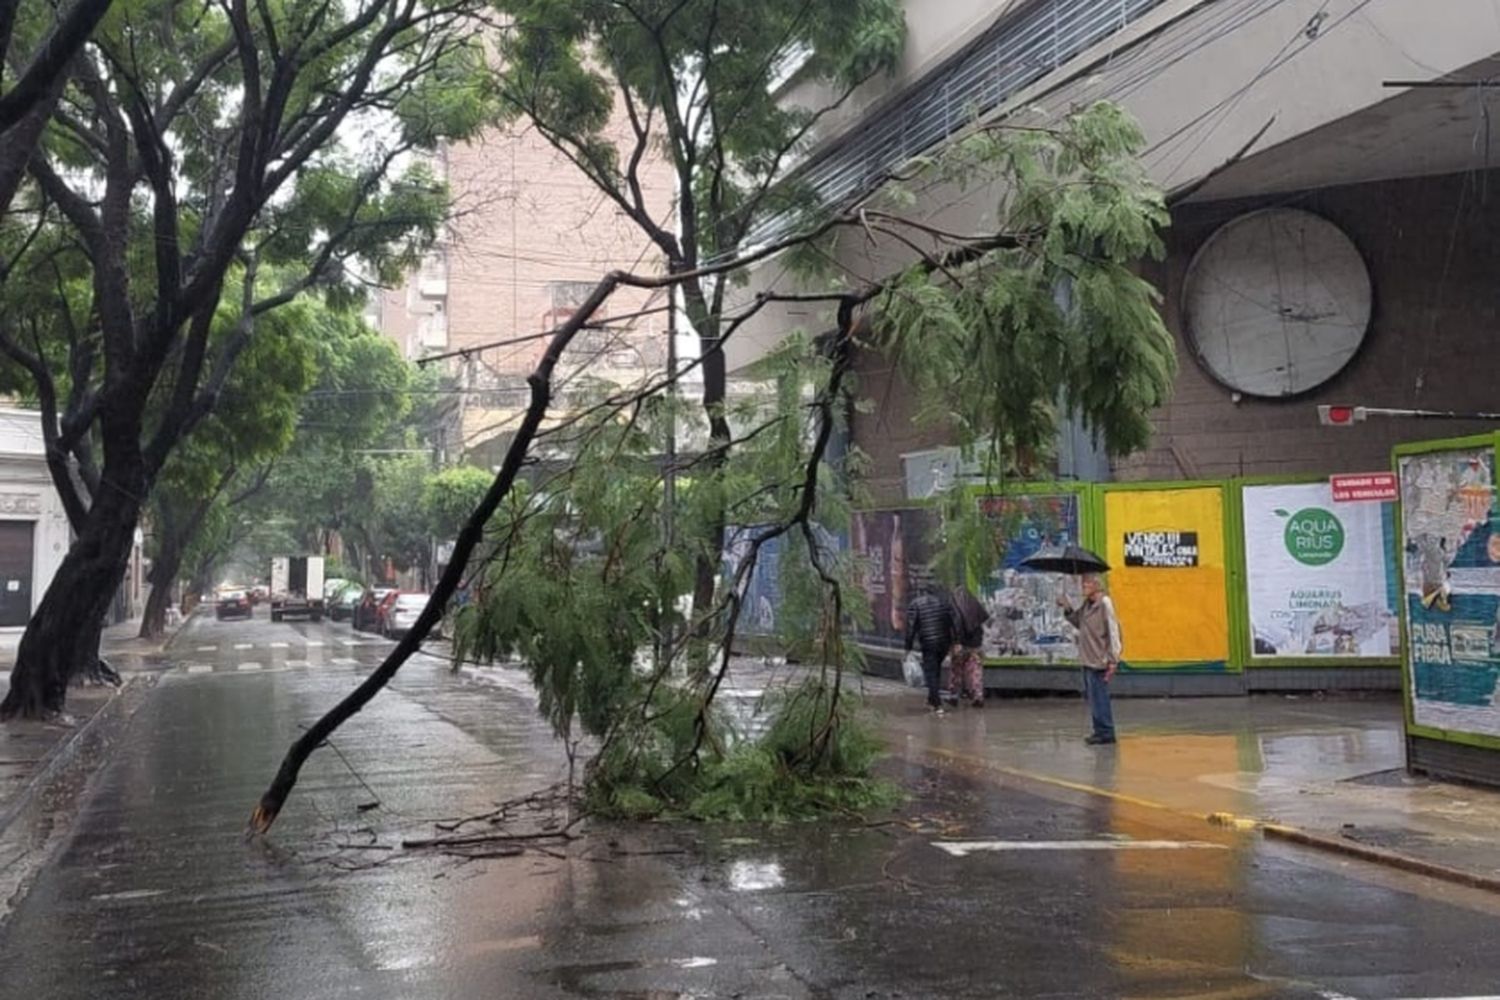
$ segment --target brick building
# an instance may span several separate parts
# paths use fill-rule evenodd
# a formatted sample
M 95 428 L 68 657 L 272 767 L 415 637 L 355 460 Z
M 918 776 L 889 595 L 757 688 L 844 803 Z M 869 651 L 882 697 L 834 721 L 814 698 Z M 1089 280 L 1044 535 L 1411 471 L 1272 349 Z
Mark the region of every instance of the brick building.
M 489 346 L 545 331 L 565 319 L 604 273 L 620 267 L 652 274 L 663 270 L 660 256 L 637 226 L 572 164 L 529 125 L 490 129 L 470 143 L 443 147 L 435 163 L 454 195 L 454 214 L 441 241 L 403 287 L 386 290 L 374 305 L 373 321 L 413 359 L 440 354 L 457 386 L 451 420 L 458 446 L 447 449 L 482 464 L 496 460 L 527 401 L 525 380 L 546 345 L 542 337 L 502 346 Z M 586 366 L 590 375 L 628 383 L 665 364 L 667 318 L 663 310 L 599 331 L 587 331 L 576 340 L 560 372 L 563 377 Z M 649 157 L 642 165 L 642 179 L 656 220 L 668 220 L 673 207 L 673 177 L 665 162 Z M 619 317 L 665 305 L 665 297 L 625 288 L 610 300 L 600 316 Z

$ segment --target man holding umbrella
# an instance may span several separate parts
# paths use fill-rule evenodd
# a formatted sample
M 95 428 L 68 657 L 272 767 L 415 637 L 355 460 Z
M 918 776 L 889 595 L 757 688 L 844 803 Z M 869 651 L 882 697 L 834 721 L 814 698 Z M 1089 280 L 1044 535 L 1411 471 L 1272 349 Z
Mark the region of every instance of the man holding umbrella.
M 1108 685 L 1117 671 L 1121 649 L 1120 630 L 1111 600 L 1104 592 L 1100 575 L 1088 573 L 1082 577 L 1083 605 L 1075 610 L 1065 594 L 1058 597 L 1066 618 L 1078 631 L 1078 650 L 1083 667 L 1085 695 L 1089 703 L 1093 730 L 1085 742 L 1091 745 L 1113 745 L 1116 740 Z
M 1084 692 L 1090 708 L 1092 732 L 1085 742 L 1093 746 L 1114 744 L 1116 739 L 1108 686 L 1118 669 L 1122 647 L 1121 632 L 1112 602 L 1104 592 L 1101 574 L 1110 568 L 1100 557 L 1076 545 L 1069 545 L 1061 554 L 1038 554 L 1022 563 L 1029 568 L 1081 576 L 1083 604 L 1076 609 L 1066 594 L 1060 594 L 1057 600 L 1070 624 L 1076 629 L 1079 658 L 1083 665 Z

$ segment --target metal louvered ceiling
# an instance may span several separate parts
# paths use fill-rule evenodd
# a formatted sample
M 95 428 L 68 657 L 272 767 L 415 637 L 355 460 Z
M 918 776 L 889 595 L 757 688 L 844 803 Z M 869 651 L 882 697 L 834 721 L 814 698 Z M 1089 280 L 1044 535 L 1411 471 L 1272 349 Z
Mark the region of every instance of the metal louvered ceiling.
M 927 151 L 979 116 L 993 110 L 1017 93 L 1161 5 L 1165 0 L 1038 0 L 995 24 L 972 44 L 869 121 L 849 130 L 846 139 L 799 169 L 795 175 L 816 194 L 815 204 L 838 207 L 861 195 L 909 159 Z M 763 245 L 785 235 L 795 219 L 789 212 L 767 219 L 751 233 L 748 245 Z

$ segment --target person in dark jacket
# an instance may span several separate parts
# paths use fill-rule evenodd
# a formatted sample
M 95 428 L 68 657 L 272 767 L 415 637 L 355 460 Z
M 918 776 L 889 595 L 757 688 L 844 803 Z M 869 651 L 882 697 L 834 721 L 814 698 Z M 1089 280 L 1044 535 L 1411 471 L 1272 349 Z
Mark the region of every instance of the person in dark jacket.
M 909 654 L 915 645 L 920 646 L 924 678 L 927 687 L 929 708 L 936 714 L 944 715 L 940 697 L 940 687 L 943 662 L 953 644 L 954 633 L 952 605 L 936 582 L 929 582 L 907 608 L 905 648 Z
M 976 708 L 982 708 L 984 696 L 981 650 L 984 636 L 984 626 L 991 616 L 967 586 L 961 585 L 953 591 L 951 599 L 955 632 L 955 643 L 950 660 L 952 672 L 951 692 L 958 701 L 967 701 Z

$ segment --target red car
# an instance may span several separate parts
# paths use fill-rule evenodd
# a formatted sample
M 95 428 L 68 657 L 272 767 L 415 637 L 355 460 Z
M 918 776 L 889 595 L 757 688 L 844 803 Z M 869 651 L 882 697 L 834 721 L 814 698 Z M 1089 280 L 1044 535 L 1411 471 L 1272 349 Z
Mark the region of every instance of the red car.
M 374 615 L 373 630 L 382 635 L 386 634 L 392 609 L 400 596 L 400 591 L 392 589 L 379 599 L 375 606 Z
M 377 587 L 365 591 L 359 604 L 355 606 L 352 621 L 353 627 L 360 631 L 379 631 L 379 611 L 384 602 L 397 592 L 392 589 L 383 587 Z

